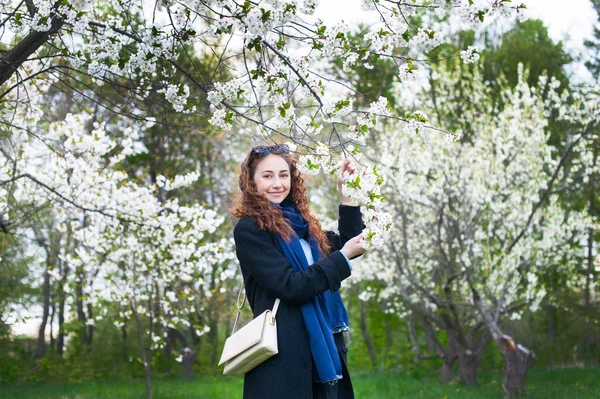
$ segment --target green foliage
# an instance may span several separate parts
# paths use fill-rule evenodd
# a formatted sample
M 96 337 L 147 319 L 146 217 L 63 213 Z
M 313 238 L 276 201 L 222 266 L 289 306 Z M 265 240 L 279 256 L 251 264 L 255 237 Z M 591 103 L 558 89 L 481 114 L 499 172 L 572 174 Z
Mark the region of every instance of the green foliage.
M 593 307 L 586 309 L 581 303 L 581 293 L 571 290 L 556 290 L 544 302 L 541 310 L 533 314 L 525 314 L 519 322 L 506 322 L 507 331 L 513 335 L 518 342 L 526 342 L 528 348 L 532 350 L 537 356 L 536 366 L 544 368 L 571 365 L 598 365 L 600 357 L 600 309 Z
M 478 387 L 466 387 L 453 382 L 449 384 L 441 384 L 435 377 L 418 373 L 384 373 L 354 374 L 352 378 L 356 397 L 374 399 L 412 398 L 439 399 L 447 398 L 478 399 L 482 398 L 503 399 L 501 374 L 497 373 L 483 373 Z M 73 399 L 77 398 L 96 399 L 104 398 L 136 399 L 144 397 L 145 391 L 143 380 L 112 380 L 80 383 L 41 385 L 28 384 L 24 385 L 0 385 L 1 397 L 27 399 Z M 532 398 L 559 399 L 573 397 L 579 399 L 588 399 L 597 398 L 600 394 L 600 369 L 561 369 L 546 371 L 534 370 L 528 375 L 527 396 Z M 197 399 L 236 399 L 242 396 L 242 379 L 222 377 L 203 377 L 194 381 L 174 380 L 155 380 L 153 386 L 153 398 L 158 399 Z
M 596 80 L 600 79 L 600 31 L 599 27 L 598 22 L 600 22 L 600 0 L 590 0 L 595 11 L 597 15 L 597 22 L 593 29 L 593 38 L 590 38 L 584 41 L 584 45 L 590 50 L 591 56 L 585 64 L 588 69 L 592 75 Z
M 377 297 L 382 288 L 375 283 L 357 283 L 351 290 L 351 294 L 344 297 L 350 319 L 351 333 L 346 335 L 349 349 L 348 356 L 352 371 L 401 370 L 407 370 L 415 367 L 412 363 L 413 356 L 406 328 L 406 322 L 395 314 L 386 313 L 383 306 L 378 303 L 377 299 L 372 299 L 364 304 L 357 296 L 358 289 L 364 290 L 370 287 Z M 377 363 L 373 363 L 362 333 L 360 316 L 363 305 L 365 310 L 365 316 L 366 329 L 373 344 Z
M 36 290 L 31 287 L 31 278 L 29 268 L 32 258 L 22 256 L 23 250 L 23 245 L 14 235 L 6 234 L 0 231 L 0 335 L 0 339 L 7 337 L 9 329 L 9 327 L 6 323 L 10 307 L 16 304 L 25 305 L 34 294 Z
M 515 27 L 502 35 L 500 44 L 496 45 L 488 38 L 485 49 L 482 53 L 484 57 L 484 78 L 493 85 L 499 76 L 503 75 L 511 86 L 515 86 L 518 79 L 517 67 L 520 62 L 530 71 L 527 82 L 530 87 L 537 87 L 539 76 L 545 73 L 558 79 L 561 83 L 563 88 L 567 87 L 569 80 L 564 68 L 568 64 L 573 60 L 563 47 L 562 42 L 555 43 L 549 36 L 547 28 L 541 20 L 527 20 L 523 22 L 517 22 Z

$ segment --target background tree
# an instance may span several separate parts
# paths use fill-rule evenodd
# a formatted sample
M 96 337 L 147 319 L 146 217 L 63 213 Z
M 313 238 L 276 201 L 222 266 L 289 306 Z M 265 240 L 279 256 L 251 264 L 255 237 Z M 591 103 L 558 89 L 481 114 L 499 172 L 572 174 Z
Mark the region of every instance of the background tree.
M 549 194 L 564 163 L 552 157 L 552 149 L 547 145 L 545 106 L 536 89 L 528 87 L 524 78 L 514 91 L 505 82 L 502 94 L 506 106 L 500 110 L 492 106 L 491 88 L 482 83 L 476 69 L 472 78 L 464 78 L 460 72 L 449 73 L 442 69 L 438 73 L 437 91 L 445 99 L 457 98 L 456 85 L 458 81 L 470 81 L 469 90 L 459 94 L 472 100 L 468 103 L 453 101 L 438 104 L 436 116 L 456 115 L 456 107 L 462 107 L 460 124 L 469 125 L 475 134 L 462 144 L 453 143 L 438 132 L 415 125 L 415 131 L 382 137 L 384 152 L 379 158 L 381 166 L 390 177 L 390 190 L 387 194 L 398 222 L 394 228 L 398 240 L 391 240 L 378 265 L 394 265 L 393 269 L 371 265 L 365 273 L 379 280 L 383 279 L 405 302 L 408 308 L 448 334 L 448 349 L 439 345 L 439 353 L 455 347 L 463 381 L 474 382 L 477 363 L 489 334 L 498 344 L 506 359 L 505 378 L 506 395 L 522 392 L 525 373 L 534 358 L 530 351 L 516 344 L 501 330 L 501 319 L 518 317 L 527 308 L 535 310 L 546 292 L 537 284 L 538 274 L 546 268 L 565 263 L 572 268 L 578 263 L 577 251 L 569 252 L 578 234 L 583 234 L 582 216 L 566 215 Z M 596 119 L 585 119 L 584 126 L 574 125 L 573 136 L 598 123 Z M 527 359 L 512 359 L 514 351 L 520 348 Z M 556 95 L 553 107 L 563 106 Z M 559 84 L 556 80 L 551 86 L 557 88 Z

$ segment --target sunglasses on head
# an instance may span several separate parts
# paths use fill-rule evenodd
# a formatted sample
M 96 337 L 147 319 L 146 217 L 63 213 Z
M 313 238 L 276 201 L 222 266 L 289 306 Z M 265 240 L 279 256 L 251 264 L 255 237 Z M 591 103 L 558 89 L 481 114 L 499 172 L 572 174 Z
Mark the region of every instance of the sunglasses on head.
M 252 148 L 252 152 L 258 155 L 263 156 L 272 153 L 274 154 L 289 153 L 289 146 L 285 144 L 274 144 L 276 145 L 266 146 L 257 146 Z

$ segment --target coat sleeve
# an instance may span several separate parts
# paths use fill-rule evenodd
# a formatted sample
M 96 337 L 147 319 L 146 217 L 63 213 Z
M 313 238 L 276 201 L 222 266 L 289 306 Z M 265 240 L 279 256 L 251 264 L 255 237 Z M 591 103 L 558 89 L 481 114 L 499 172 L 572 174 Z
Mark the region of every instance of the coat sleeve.
M 246 269 L 261 286 L 271 295 L 289 303 L 300 304 L 308 301 L 315 296 L 329 289 L 333 291 L 339 290 L 341 281 L 350 276 L 351 272 L 349 266 L 341 252 L 336 251 L 310 266 L 306 271 L 296 271 L 291 265 L 275 244 L 271 233 L 259 229 L 254 220 L 250 218 L 244 218 L 239 221 L 234 230 L 234 238 L 236 246 L 236 253 L 242 267 Z
M 338 227 L 339 233 L 331 231 L 326 231 L 332 250 L 340 250 L 348 240 L 356 236 L 362 232 L 364 226 L 359 206 L 353 206 L 339 205 L 339 212 Z

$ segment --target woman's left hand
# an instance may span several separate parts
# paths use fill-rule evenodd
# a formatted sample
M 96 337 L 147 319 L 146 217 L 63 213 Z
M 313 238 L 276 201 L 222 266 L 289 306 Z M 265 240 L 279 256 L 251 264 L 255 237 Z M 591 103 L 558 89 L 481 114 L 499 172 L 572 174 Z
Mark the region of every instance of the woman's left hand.
M 358 171 L 350 159 L 345 159 L 342 163 L 338 172 L 337 177 L 338 192 L 340 196 L 341 204 L 346 205 L 357 206 L 356 202 L 352 199 L 348 197 L 344 196 L 342 188 L 345 183 L 343 177 L 344 171 L 351 175 L 355 174 Z

